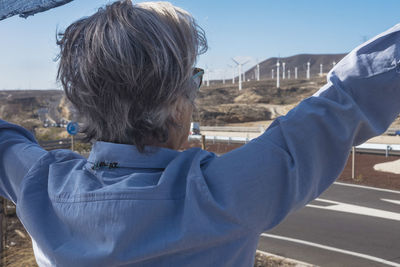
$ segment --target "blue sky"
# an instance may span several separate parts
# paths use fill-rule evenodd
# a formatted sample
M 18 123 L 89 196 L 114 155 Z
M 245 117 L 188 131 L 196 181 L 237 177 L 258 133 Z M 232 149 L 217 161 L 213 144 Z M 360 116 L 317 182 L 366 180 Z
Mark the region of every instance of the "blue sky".
M 400 1 L 396 0 L 273 0 L 222 1 L 210 0 L 195 1 L 171 0 L 173 4 L 190 11 L 206 32 L 210 50 L 199 58 L 198 66 L 211 70 L 211 78 L 222 75 L 226 71 L 226 77 L 231 77 L 228 65 L 232 64 L 231 57 L 250 57 L 252 61 L 244 69 L 251 67 L 256 61 L 278 56 L 284 57 L 302 53 L 346 53 L 364 41 L 400 22 Z M 56 29 L 63 29 L 77 19 L 94 13 L 97 8 L 113 1 L 97 0 L 76 0 L 68 4 L 25 19 L 14 17 L 0 21 L 0 89 L 40 89 L 61 88 L 55 81 L 57 63 L 53 61 L 59 51 L 55 43 Z

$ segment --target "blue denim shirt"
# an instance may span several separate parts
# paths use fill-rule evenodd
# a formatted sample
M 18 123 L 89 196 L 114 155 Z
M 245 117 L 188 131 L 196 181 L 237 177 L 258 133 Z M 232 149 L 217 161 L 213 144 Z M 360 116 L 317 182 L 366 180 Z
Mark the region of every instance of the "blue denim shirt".
M 180 152 L 162 148 L 146 148 L 147 153 L 141 154 L 131 145 L 96 142 L 88 159 L 68 150 L 45 151 L 38 146 L 33 136 L 20 127 L 0 120 L 0 193 L 17 204 L 17 214 L 32 238 L 37 262 L 42 266 L 252 266 L 260 233 L 273 227 L 283 220 L 288 213 L 303 206 L 323 192 L 341 173 L 352 146 L 362 143 L 371 137 L 383 133 L 400 112 L 400 26 L 398 25 L 351 52 L 330 72 L 327 83 L 313 96 L 303 101 L 285 116 L 277 119 L 264 134 L 238 149 L 220 156 L 195 148 Z M 117 168 L 97 166 L 99 162 L 117 162 Z

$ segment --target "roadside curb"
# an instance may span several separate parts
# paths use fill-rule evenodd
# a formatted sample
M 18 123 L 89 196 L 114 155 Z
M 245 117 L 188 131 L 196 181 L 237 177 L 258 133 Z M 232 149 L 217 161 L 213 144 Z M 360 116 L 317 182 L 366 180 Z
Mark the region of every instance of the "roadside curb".
M 272 266 L 288 266 L 293 267 L 291 266 L 300 267 L 317 267 L 317 265 L 314 265 L 304 262 L 288 258 L 258 250 L 256 252 L 256 259 L 262 257 L 260 258 L 264 258 L 266 262 L 272 262 L 275 264 Z M 256 263 L 255 267 L 258 266 L 256 261 Z

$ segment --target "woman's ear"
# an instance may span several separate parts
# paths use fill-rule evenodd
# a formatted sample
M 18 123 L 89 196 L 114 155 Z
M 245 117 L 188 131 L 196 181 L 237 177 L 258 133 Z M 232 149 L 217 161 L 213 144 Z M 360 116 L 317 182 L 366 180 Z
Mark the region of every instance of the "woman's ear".
M 184 118 L 184 113 L 186 109 L 186 104 L 187 106 L 186 100 L 181 97 L 174 103 L 174 107 L 172 113 L 172 118 L 175 124 L 176 123 L 178 125 L 182 125 Z

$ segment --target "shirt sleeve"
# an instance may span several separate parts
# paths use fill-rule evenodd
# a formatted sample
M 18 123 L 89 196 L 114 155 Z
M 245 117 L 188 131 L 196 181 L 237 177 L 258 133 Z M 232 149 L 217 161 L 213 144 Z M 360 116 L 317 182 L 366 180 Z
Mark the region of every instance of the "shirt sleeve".
M 400 111 L 400 24 L 352 51 L 328 74 L 328 82 L 315 95 L 303 101 L 285 116 L 277 119 L 264 134 L 240 148 L 215 159 L 202 169 L 209 192 L 217 206 L 231 217 L 252 229 L 262 232 L 278 224 L 290 211 L 301 207 L 321 194 L 339 176 L 345 165 L 352 146 L 362 143 L 372 137 L 383 133 L 398 115 Z
M 0 194 L 16 203 L 18 199 L 22 180 L 33 165 L 47 152 L 38 145 L 32 134 L 22 127 L 0 120 Z

